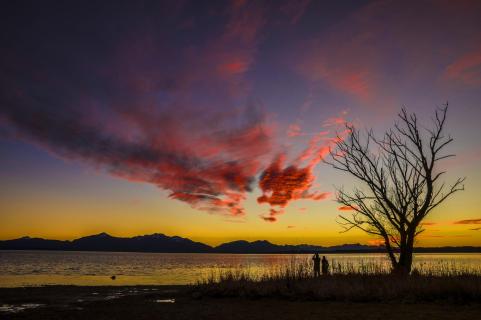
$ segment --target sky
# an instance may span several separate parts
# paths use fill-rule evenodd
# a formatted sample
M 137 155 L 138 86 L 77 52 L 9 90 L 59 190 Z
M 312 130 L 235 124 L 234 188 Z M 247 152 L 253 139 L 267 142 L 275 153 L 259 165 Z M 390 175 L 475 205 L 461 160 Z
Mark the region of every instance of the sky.
M 427 217 L 417 246 L 481 245 L 481 174 L 479 168 L 481 157 L 481 1 L 235 1 L 20 1 L 3 3 L 0 12 L 1 47 L 0 61 L 0 239 L 11 239 L 26 235 L 67 240 L 104 231 L 117 237 L 156 233 L 181 236 L 212 245 L 239 239 L 265 239 L 275 243 L 334 245 L 346 243 L 376 244 L 378 240 L 359 231 L 342 232 L 338 217 L 342 212 L 335 200 L 336 187 L 353 188 L 359 184 L 347 174 L 334 170 L 323 162 L 347 121 L 359 128 L 371 128 L 380 135 L 393 126 L 401 107 L 416 113 L 426 128 L 430 126 L 435 109 L 449 101 L 446 130 L 454 139 L 448 151 L 458 156 L 440 162 L 447 183 L 466 176 L 465 191 L 455 194 Z

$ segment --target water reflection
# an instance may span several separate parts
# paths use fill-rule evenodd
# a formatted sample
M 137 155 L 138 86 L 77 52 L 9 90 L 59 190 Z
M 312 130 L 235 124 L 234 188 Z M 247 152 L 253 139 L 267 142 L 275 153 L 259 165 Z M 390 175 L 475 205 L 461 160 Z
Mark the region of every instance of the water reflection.
M 26 304 L 12 305 L 8 304 L 4 304 L 0 306 L 0 312 L 5 313 L 15 313 L 29 309 L 37 308 L 43 306 L 43 304 L 33 303 L 24 303 Z
M 94 285 L 149 285 L 172 284 L 189 284 L 216 271 L 237 268 L 254 273 L 262 273 L 286 265 L 299 262 L 309 262 L 311 255 L 303 254 L 294 255 L 282 254 L 177 254 L 141 253 L 83 252 L 34 251 L 0 251 L 0 286 L 4 287 L 55 284 Z M 418 254 L 415 258 L 415 267 L 422 268 L 441 269 L 447 266 L 458 269 L 465 269 L 481 271 L 481 254 Z M 384 254 L 331 254 L 327 256 L 333 267 L 339 265 L 356 267 L 360 265 L 374 264 L 389 269 L 389 262 Z M 116 281 L 111 280 L 112 274 L 116 274 Z
M 175 299 L 159 299 L 157 300 L 153 300 L 157 303 L 175 303 Z

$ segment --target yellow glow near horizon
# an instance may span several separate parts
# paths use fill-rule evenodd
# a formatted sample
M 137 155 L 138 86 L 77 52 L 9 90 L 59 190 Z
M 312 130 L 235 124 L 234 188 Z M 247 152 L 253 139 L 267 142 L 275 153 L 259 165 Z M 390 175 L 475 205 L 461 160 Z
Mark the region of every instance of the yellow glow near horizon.
M 68 240 L 102 232 L 106 232 L 114 236 L 127 237 L 145 234 L 162 233 L 171 236 L 176 235 L 213 245 L 235 240 L 266 240 L 279 244 L 299 244 L 303 243 L 327 246 L 349 243 L 369 244 L 376 239 L 356 230 L 345 233 L 339 233 L 342 229 L 336 222 L 336 217 L 339 213 L 337 204 L 330 200 L 319 202 L 303 201 L 289 208 L 277 223 L 267 223 L 257 217 L 266 209 L 256 204 L 253 197 L 247 201 L 247 217 L 237 220 L 194 210 L 185 204 L 167 199 L 160 195 L 158 189 L 152 188 L 154 193 L 138 199 L 113 200 L 109 198 L 86 196 L 59 197 L 55 194 L 47 194 L 41 191 L 34 195 L 29 196 L 28 201 L 10 198 L 9 201 L 2 201 L 2 222 L 0 226 L 0 239 L 10 239 L 28 235 L 52 239 Z M 426 230 L 418 239 L 417 246 L 442 246 L 481 245 L 481 232 L 468 230 L 476 226 L 452 224 L 452 220 L 471 219 L 479 218 L 476 213 L 457 215 L 450 214 L 454 209 L 466 212 L 478 204 L 478 200 L 465 194 L 460 194 L 437 210 L 426 220 L 435 224 L 426 226 Z M 127 188 L 137 188 L 137 184 Z M 304 212 L 298 208 L 307 208 Z M 16 214 L 5 214 L 13 211 Z M 118 199 L 123 199 L 119 193 Z

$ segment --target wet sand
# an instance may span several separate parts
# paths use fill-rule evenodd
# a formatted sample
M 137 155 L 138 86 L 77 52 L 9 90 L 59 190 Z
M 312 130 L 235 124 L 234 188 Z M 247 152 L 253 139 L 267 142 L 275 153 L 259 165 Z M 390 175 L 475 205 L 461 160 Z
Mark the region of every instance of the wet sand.
M 140 286 L 106 287 L 56 286 L 9 288 L 0 288 L 0 319 L 165 319 L 274 319 L 278 320 L 289 319 L 399 319 L 481 319 L 481 304 L 471 304 L 421 303 L 362 303 L 299 301 L 264 299 L 200 298 L 190 292 L 186 286 Z

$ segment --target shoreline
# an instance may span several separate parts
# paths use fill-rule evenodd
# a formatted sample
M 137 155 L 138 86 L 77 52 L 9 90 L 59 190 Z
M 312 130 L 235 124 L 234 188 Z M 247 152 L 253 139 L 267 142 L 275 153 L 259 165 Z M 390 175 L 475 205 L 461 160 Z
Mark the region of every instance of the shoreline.
M 377 318 L 404 319 L 408 317 L 412 319 L 473 319 L 481 317 L 481 303 L 461 304 L 457 303 L 449 304 L 437 302 L 422 303 L 398 302 L 365 302 L 319 301 L 267 298 L 258 299 L 242 298 L 199 297 L 192 293 L 187 285 L 157 285 L 157 286 L 52 286 L 5 288 L 0 288 L 0 318 L 7 317 L 11 319 L 83 319 L 87 318 L 96 319 L 246 319 L 258 319 L 275 318 L 279 320 L 290 319 L 316 319 L 320 318 L 351 319 Z
M 316 253 L 323 254 L 337 254 L 341 255 L 346 254 L 387 254 L 385 249 L 353 250 L 322 250 L 318 251 L 314 250 L 310 251 L 306 250 L 293 251 L 251 252 L 247 251 L 237 252 L 217 252 L 213 251 L 209 252 L 176 252 L 154 251 L 137 251 L 107 250 L 80 250 L 58 249 L 22 249 L 16 248 L 10 249 L 1 247 L 0 252 L 68 252 L 103 253 L 127 253 L 150 254 L 192 254 L 215 255 L 275 255 L 279 254 L 283 255 L 296 254 L 312 254 Z M 414 254 L 481 254 L 481 247 L 464 246 L 462 247 L 420 247 L 414 249 Z

